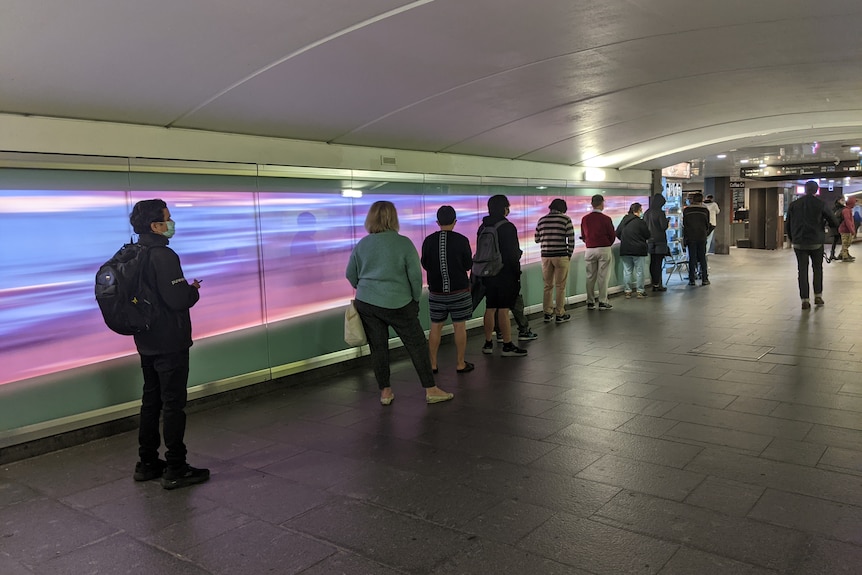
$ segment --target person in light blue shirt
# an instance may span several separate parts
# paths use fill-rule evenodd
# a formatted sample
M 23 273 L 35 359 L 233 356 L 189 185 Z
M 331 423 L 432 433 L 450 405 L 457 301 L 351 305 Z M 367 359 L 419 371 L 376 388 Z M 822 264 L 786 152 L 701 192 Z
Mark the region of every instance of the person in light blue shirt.
M 422 269 L 416 248 L 408 238 L 398 233 L 400 227 L 395 205 L 388 201 L 376 201 L 370 208 L 365 221 L 365 228 L 369 234 L 358 242 L 351 253 L 346 270 L 346 277 L 356 291 L 355 305 L 363 324 L 370 349 L 374 372 L 381 393 L 380 400 L 382 405 L 390 405 L 395 397 L 390 385 L 389 327 L 393 328 L 408 352 L 426 393 L 426 402 L 430 404 L 450 400 L 453 396 L 435 385 L 428 344 L 418 316 L 419 301 L 422 291 Z

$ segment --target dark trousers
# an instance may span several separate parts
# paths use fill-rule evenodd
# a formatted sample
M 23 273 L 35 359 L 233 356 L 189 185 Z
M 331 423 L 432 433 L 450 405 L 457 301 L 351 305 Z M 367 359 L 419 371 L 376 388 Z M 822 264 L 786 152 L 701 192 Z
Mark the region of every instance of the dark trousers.
M 650 253 L 649 272 L 652 286 L 659 286 L 663 285 L 663 269 L 664 255 L 654 253 Z
M 697 271 L 699 266 L 702 281 L 708 280 L 708 276 L 706 254 L 706 240 L 701 241 L 688 241 L 687 244 L 689 259 L 688 265 L 689 269 L 689 283 L 695 282 Z
M 418 318 L 419 308 L 418 302 L 413 301 L 401 308 L 395 309 L 381 308 L 355 299 L 355 305 L 363 324 L 370 349 L 373 368 L 379 388 L 383 389 L 390 386 L 389 326 L 400 338 L 412 361 L 423 387 L 427 388 L 435 386 L 429 352 L 428 343 Z
M 794 248 L 797 259 L 798 267 L 798 281 L 800 296 L 803 299 L 808 299 L 810 295 L 808 277 L 809 258 L 813 272 L 814 293 L 817 295 L 822 294 L 823 286 L 823 247 L 815 249 L 807 250 Z
M 189 371 L 189 351 L 185 350 L 177 353 L 154 355 L 140 355 L 144 382 L 140 414 L 139 435 L 139 457 L 142 462 L 153 462 L 157 460 L 161 441 L 159 430 L 159 423 L 161 417 L 165 448 L 165 459 L 170 467 L 182 467 L 186 462 L 186 448 L 184 441 L 186 422 L 185 408 L 187 399 L 187 387 Z
M 519 293 L 515 301 L 515 305 L 510 309 L 520 332 L 526 332 L 529 328 L 529 321 L 523 312 L 525 307 L 523 298 L 521 293 Z M 500 333 L 497 317 L 495 314 L 494 332 Z

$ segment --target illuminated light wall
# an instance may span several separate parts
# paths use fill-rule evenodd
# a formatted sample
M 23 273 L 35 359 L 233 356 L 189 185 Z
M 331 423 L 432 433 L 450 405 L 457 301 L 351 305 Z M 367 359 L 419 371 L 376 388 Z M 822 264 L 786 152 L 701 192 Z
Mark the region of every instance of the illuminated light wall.
M 539 194 L 530 186 L 483 186 L 229 176 L 0 169 L 0 228 L 3 232 L 0 274 L 0 434 L 99 411 L 139 399 L 140 376 L 132 338 L 116 335 L 104 326 L 93 296 L 95 270 L 133 235 L 127 217 L 136 201 L 157 197 L 167 201 L 178 231 L 169 244 L 180 256 L 186 277 L 202 279 L 201 300 L 192 310 L 195 344 L 192 349 L 190 385 L 204 388 L 214 382 L 255 373 L 257 382 L 277 376 L 277 368 L 348 349 L 342 338 L 343 307 L 354 294 L 343 273 L 352 247 L 366 233 L 363 226 L 368 207 L 376 200 L 390 200 L 398 207 L 401 230 L 419 248 L 424 237 L 436 230 L 435 213 L 442 204 L 454 205 L 459 217 L 456 229 L 473 242 L 489 196 L 504 192 L 512 203 L 510 219 L 518 226 L 523 253 L 524 293 L 527 306 L 541 303 L 540 252 L 532 237 L 537 219 L 547 213 L 551 199 L 565 197 L 575 226 L 590 209 L 589 196 L 602 190 L 606 195 L 606 211 L 617 223 L 635 200 L 647 205 L 646 190 L 546 189 Z M 343 198 L 340 191 L 346 186 L 364 191 L 361 198 Z M 427 327 L 427 301 L 423 301 L 423 324 Z

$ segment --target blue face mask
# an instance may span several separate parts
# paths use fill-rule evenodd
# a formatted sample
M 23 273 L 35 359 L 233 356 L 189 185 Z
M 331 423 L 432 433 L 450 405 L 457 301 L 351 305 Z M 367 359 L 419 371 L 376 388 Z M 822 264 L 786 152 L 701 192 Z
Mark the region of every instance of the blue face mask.
M 175 222 L 171 220 L 167 220 L 169 221 L 165 222 L 167 227 L 166 231 L 165 231 L 160 234 L 167 238 L 172 238 L 175 233 Z

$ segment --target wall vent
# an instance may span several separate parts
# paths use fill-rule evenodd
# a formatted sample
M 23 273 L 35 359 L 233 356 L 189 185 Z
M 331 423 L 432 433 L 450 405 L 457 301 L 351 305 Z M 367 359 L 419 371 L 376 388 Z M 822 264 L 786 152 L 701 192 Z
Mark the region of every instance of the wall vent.
M 396 158 L 393 156 L 380 156 L 380 163 L 381 167 L 388 168 L 395 168 L 397 165 Z

